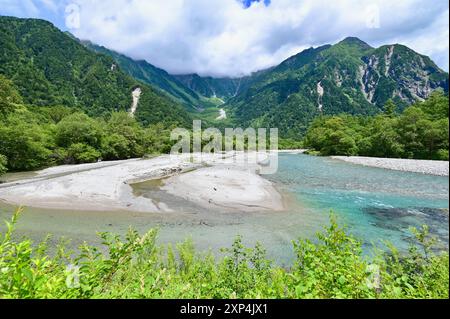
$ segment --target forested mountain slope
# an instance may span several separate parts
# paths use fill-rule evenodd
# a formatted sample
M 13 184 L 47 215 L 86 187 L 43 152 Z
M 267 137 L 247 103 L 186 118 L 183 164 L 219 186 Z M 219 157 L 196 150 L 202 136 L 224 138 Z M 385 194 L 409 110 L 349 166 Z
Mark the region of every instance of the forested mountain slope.
M 67 34 L 60 31 L 49 22 L 36 19 L 22 19 L 10 17 L 0 17 L 0 73 L 11 80 L 18 89 L 26 104 L 41 106 L 54 106 L 59 105 L 77 107 L 94 116 L 103 115 L 114 111 L 130 109 L 132 102 L 131 93 L 136 87 L 140 87 L 142 92 L 136 116 L 143 124 L 159 123 L 188 125 L 190 117 L 182 107 L 167 96 L 140 82 L 123 72 L 120 67 L 115 66 L 115 61 L 110 57 L 103 54 L 97 54 L 86 48 L 75 39 Z
M 414 102 L 428 98 L 433 91 L 440 88 L 448 93 L 448 74 L 437 67 L 428 57 L 421 55 L 402 45 L 390 45 L 375 49 L 357 38 L 348 38 L 335 45 L 308 49 L 292 57 L 253 80 L 247 89 L 228 101 L 228 107 L 234 116 L 236 122 L 247 125 L 279 127 L 283 135 L 299 136 L 304 133 L 312 119 L 321 114 L 337 114 L 342 113 L 371 115 L 379 112 L 390 98 L 399 106 L 399 111 Z
M 124 55 L 101 46 L 96 45 L 88 41 L 82 41 L 83 45 L 93 51 L 107 55 L 113 58 L 123 71 L 136 79 L 153 86 L 155 88 L 164 92 L 176 101 L 183 104 L 193 111 L 197 110 L 205 106 L 210 106 L 210 102 L 198 92 L 192 90 L 179 81 L 176 77 L 169 74 L 165 71 L 143 60 L 136 61 Z

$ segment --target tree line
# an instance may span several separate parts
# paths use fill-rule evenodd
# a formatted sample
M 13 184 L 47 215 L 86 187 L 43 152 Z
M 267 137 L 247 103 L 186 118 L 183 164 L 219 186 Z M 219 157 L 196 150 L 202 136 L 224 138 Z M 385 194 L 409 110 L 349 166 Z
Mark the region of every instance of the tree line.
M 393 158 L 425 159 L 436 160 L 448 160 L 449 156 L 449 101 L 448 96 L 441 91 L 436 91 L 426 100 L 407 107 L 402 113 L 397 113 L 397 106 L 391 99 L 384 105 L 384 112 L 375 116 L 354 116 L 346 114 L 335 116 L 322 116 L 315 119 L 309 128 L 304 140 L 304 146 L 313 150 L 309 152 L 326 156 L 331 155 L 384 157 Z

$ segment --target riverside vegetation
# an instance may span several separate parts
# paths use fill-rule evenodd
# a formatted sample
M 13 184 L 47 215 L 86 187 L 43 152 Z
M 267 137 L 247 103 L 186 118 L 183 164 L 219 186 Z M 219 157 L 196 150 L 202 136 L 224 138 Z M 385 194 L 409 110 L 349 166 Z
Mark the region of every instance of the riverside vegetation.
M 346 233 L 344 228 L 339 227 L 333 215 L 328 226 L 313 241 L 300 239 L 292 243 L 296 258 L 292 266 L 288 268 L 279 267 L 267 259 L 264 248 L 258 243 L 253 249 L 243 246 L 242 238 L 238 236 L 231 247 L 222 250 L 224 257 L 218 258 L 211 253 L 197 253 L 192 242 L 188 240 L 173 247 L 156 244 L 158 231 L 154 229 L 141 236 L 131 228 L 125 238 L 108 233 L 99 234 L 107 251 L 102 252 L 99 248 L 83 244 L 77 253 L 68 250 L 66 243 L 62 242 L 55 253 L 48 255 L 48 239 L 36 245 L 27 239 L 15 241 L 14 230 L 21 211 L 17 211 L 7 225 L 7 230 L 0 238 L 0 298 L 448 298 L 449 284 L 449 253 L 434 254 L 432 247 L 435 241 L 429 237 L 427 226 L 420 230 L 413 229 L 416 241 L 410 248 L 407 254 L 401 254 L 390 244 L 386 253 L 376 249 L 373 258 L 362 254 L 361 242 Z
M 87 115 L 80 109 L 62 106 L 44 107 L 36 107 L 28 105 L 24 105 L 21 97 L 10 81 L 0 75 L 0 174 L 5 172 L 6 168 L 15 171 L 33 170 L 44 167 L 61 164 L 73 164 L 95 162 L 100 158 L 107 160 L 115 160 L 139 157 L 148 154 L 169 152 L 171 146 L 170 135 L 171 128 L 176 126 L 162 122 L 144 127 L 135 119 L 125 112 L 113 112 L 108 115 L 94 118 Z
M 333 116 L 322 116 L 315 119 L 308 130 L 303 145 L 321 155 L 340 155 L 351 156 L 355 155 L 381 157 L 440 160 L 448 160 L 449 156 L 448 150 L 449 146 L 449 98 L 442 92 L 436 91 L 425 101 L 416 103 L 400 113 L 396 113 L 397 105 L 390 99 L 384 107 L 384 112 L 375 116 L 355 116 L 344 114 Z

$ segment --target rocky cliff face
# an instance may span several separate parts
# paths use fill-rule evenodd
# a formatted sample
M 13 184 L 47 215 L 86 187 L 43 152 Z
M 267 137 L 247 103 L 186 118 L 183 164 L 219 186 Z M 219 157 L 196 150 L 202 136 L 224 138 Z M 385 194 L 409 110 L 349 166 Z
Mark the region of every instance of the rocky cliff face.
M 408 104 L 414 103 L 416 101 L 426 99 L 435 89 L 440 88 L 448 91 L 448 75 L 441 70 L 427 57 L 418 54 L 406 47 L 401 45 L 390 45 L 381 47 L 362 59 L 364 63 L 360 68 L 362 90 L 367 99 L 370 103 L 379 104 L 385 102 L 386 97 L 400 100 Z

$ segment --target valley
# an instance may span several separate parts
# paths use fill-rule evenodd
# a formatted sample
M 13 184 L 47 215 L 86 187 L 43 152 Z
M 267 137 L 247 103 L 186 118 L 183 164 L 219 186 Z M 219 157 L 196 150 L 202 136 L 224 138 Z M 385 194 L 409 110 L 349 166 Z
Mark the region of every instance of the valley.
M 25 298 L 288 298 L 411 298 L 448 297 L 449 185 L 449 75 L 428 57 L 404 45 L 387 43 L 374 47 L 355 36 L 305 49 L 264 69 L 236 77 L 213 76 L 215 68 L 204 74 L 172 74 L 144 59 L 136 59 L 86 39 L 80 39 L 43 19 L 0 16 L 0 221 L 12 221 L 0 226 L 0 297 Z M 251 131 L 265 128 L 279 131 L 253 143 Z M 73 288 L 67 283 L 72 277 L 68 264 L 80 271 L 81 286 Z M 222 136 L 227 128 L 249 128 L 243 136 Z M 180 45 L 180 54 L 187 59 L 192 53 Z M 381 275 L 381 283 L 373 283 L 373 277 Z M 172 147 L 182 145 L 182 155 Z M 260 3 L 261 11 L 271 3 Z M 223 147 L 228 141 L 234 150 Z M 271 174 L 264 173 L 275 164 Z

